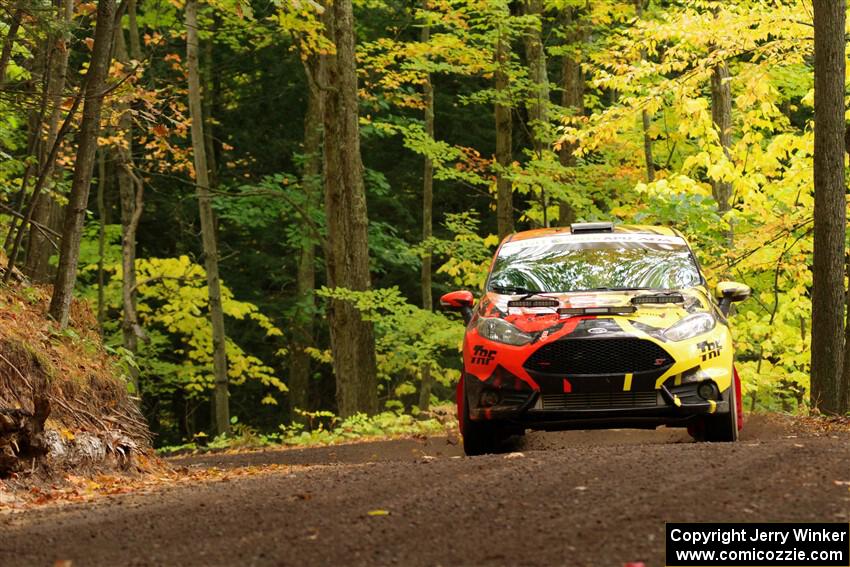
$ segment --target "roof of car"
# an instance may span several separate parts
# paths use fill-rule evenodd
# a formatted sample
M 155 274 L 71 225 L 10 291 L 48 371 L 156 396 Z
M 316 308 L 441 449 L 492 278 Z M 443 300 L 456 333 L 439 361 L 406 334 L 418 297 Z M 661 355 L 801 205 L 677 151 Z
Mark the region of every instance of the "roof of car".
M 614 225 L 612 229 L 609 233 L 620 234 L 645 234 L 682 237 L 682 235 L 676 230 L 672 228 L 663 226 L 639 225 Z M 570 226 L 564 227 L 554 227 L 531 230 L 515 233 L 505 238 L 504 243 L 524 240 L 557 236 L 565 236 L 573 233 Z

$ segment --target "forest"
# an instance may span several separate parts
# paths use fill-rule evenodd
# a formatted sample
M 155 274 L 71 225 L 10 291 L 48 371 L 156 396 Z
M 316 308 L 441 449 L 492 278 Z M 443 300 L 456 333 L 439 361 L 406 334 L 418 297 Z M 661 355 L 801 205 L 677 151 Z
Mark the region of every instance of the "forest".
M 596 220 L 675 227 L 689 239 L 710 282 L 730 277 L 754 289 L 731 317 L 746 410 L 845 414 L 850 403 L 850 330 L 846 291 L 845 64 L 843 4 L 805 0 L 122 0 L 4 0 L 0 6 L 0 214 L 4 286 L 51 285 L 50 315 L 67 334 L 75 296 L 90 303 L 106 345 L 161 446 L 247 431 L 281 435 L 336 416 L 417 416 L 454 397 L 464 328 L 458 316 L 439 310 L 439 295 L 458 289 L 480 290 L 499 240 L 517 230 Z

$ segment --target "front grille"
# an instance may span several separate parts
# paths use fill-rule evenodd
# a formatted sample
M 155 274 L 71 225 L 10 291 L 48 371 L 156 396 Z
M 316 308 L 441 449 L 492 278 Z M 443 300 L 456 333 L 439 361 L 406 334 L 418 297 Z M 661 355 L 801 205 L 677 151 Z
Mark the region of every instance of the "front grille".
M 577 410 L 629 408 L 636 408 L 655 407 L 662 404 L 656 391 L 649 392 L 625 392 L 591 393 L 542 394 L 542 410 Z
M 499 405 L 516 406 L 521 406 L 525 404 L 528 400 L 530 396 L 529 393 L 517 392 L 516 393 L 510 392 L 503 392 L 500 401 Z
M 552 374 L 573 375 L 605 375 L 635 373 L 662 370 L 673 364 L 674 360 L 664 349 L 651 341 L 635 338 L 594 338 L 592 339 L 564 339 L 547 344 L 535 351 L 525 364 L 525 368 L 530 371 Z

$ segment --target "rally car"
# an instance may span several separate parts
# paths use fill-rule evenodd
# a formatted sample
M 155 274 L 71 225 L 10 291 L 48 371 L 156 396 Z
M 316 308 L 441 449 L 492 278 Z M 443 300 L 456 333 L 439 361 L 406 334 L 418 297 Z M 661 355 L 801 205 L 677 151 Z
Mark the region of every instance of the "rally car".
M 741 283 L 720 282 L 711 294 L 693 252 L 681 233 L 671 228 L 581 222 L 570 227 L 534 230 L 510 235 L 500 245 L 491 264 L 484 294 L 477 303 L 470 291 L 455 291 L 441 297 L 442 307 L 462 312 L 467 325 L 463 346 L 463 370 L 457 389 L 458 417 L 466 454 L 473 455 L 498 451 L 508 437 L 531 429 L 654 428 L 661 425 L 686 427 L 697 440 L 736 441 L 742 424 L 739 380 L 735 370 L 732 339 L 726 317 L 732 303 L 748 298 L 751 289 Z

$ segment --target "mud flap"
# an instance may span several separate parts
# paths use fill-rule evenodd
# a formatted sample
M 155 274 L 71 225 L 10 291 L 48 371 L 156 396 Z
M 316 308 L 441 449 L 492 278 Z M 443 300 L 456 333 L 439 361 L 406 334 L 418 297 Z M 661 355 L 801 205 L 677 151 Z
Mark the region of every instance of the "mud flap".
M 737 411 L 737 427 L 738 431 L 742 431 L 744 422 L 743 417 L 743 409 L 740 378 L 736 367 L 733 364 L 733 371 L 736 390 L 736 400 L 735 400 Z
M 462 373 L 456 388 L 456 396 L 457 416 L 460 434 L 463 434 L 464 428 L 463 418 L 465 393 L 464 388 L 464 377 Z

